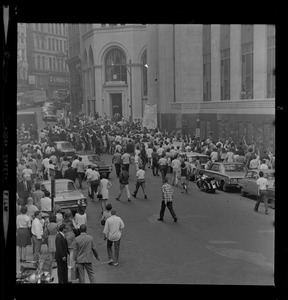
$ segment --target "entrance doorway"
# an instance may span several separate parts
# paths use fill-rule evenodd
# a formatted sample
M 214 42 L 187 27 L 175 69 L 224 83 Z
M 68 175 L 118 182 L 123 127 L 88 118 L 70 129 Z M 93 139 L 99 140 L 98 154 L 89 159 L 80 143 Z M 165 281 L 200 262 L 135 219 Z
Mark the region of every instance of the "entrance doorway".
M 110 96 L 111 96 L 112 112 L 112 118 L 117 112 L 122 118 L 122 94 L 120 93 L 111 93 Z

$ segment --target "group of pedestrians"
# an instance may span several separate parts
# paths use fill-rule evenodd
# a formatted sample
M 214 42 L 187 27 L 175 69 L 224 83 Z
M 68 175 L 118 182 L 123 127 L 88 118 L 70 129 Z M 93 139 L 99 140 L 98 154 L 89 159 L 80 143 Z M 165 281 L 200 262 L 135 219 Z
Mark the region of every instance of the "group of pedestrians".
M 190 163 L 181 153 L 195 152 L 208 155 L 211 161 L 243 162 L 250 168 L 274 168 L 275 158 L 273 154 L 268 151 L 260 153 L 253 141 L 249 146 L 244 139 L 235 144 L 231 139 L 214 141 L 210 138 L 201 142 L 199 138 L 179 135 L 175 132 L 170 134 L 159 129 L 149 130 L 141 127 L 139 122 L 131 123 L 124 120 L 119 121 L 111 120 L 106 117 L 96 119 L 83 116 L 78 116 L 67 125 L 60 124 L 42 129 L 38 137 L 19 131 L 19 140 L 26 141 L 21 144 L 17 168 L 17 189 L 19 214 L 17 218 L 17 244 L 19 248 L 20 263 L 26 260 L 26 247 L 33 243 L 34 260 L 37 260 L 44 240 L 45 232 L 48 232 L 48 247 L 51 253 L 51 261 L 56 260 L 59 283 L 68 283 L 68 269 L 78 269 L 80 283 L 85 282 L 85 269 L 91 282 L 95 282 L 93 270 L 93 258 L 100 260 L 92 236 L 87 233 L 87 215 L 81 206 L 74 218 L 70 211 L 61 212 L 57 207 L 49 219 L 43 220 L 43 215 L 51 210 L 51 200 L 47 191 L 42 191 L 37 183 L 38 179 L 50 179 L 50 169 L 54 169 L 56 173 L 56 178 L 66 178 L 78 183 L 80 190 L 85 179 L 88 189 L 88 193 L 91 199 L 98 198 L 101 205 L 101 223 L 103 227 L 103 235 L 106 245 L 109 265 L 118 266 L 121 235 L 124 228 L 124 222 L 116 213 L 109 201 L 109 190 L 112 184 L 105 174 L 100 174 L 92 165 L 85 170 L 81 157 L 76 156 L 70 160 L 63 156 L 53 147 L 52 142 L 58 139 L 70 141 L 77 151 L 91 151 L 97 154 L 104 152 L 111 154 L 116 176 L 119 181 L 119 191 L 115 198 L 119 202 L 125 190 L 127 197 L 127 201 L 131 203 L 131 195 L 136 199 L 140 186 L 145 200 L 148 198 L 145 180 L 147 169 L 151 169 L 153 176 L 161 176 L 161 203 L 158 221 L 164 221 L 164 215 L 167 206 L 174 221 L 179 221 L 173 207 L 174 187 L 182 186 L 183 192 L 188 193 L 188 176 L 197 172 L 201 166 L 199 159 Z M 263 196 L 266 183 L 262 178 L 258 183 L 259 187 L 259 193 Z M 129 189 L 129 181 L 135 175 L 135 190 L 131 193 Z M 129 173 L 130 164 L 135 164 L 136 171 L 134 175 Z M 172 183 L 168 183 L 168 174 L 172 174 Z M 257 212 L 260 201 L 254 206 Z M 112 250 L 114 245 L 114 255 Z

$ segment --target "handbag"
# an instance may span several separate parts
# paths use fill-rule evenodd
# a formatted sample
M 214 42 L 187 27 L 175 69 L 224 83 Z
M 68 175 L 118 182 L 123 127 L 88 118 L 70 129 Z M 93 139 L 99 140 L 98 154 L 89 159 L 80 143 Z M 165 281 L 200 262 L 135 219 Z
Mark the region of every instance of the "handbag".
M 103 195 L 98 193 L 97 196 L 98 199 L 102 199 L 103 197 Z

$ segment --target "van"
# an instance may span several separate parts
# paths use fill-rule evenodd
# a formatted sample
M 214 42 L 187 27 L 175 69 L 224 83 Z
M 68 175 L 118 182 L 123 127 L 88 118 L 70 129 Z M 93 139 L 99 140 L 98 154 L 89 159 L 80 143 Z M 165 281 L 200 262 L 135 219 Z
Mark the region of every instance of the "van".
M 22 123 L 24 123 L 26 128 L 28 128 L 32 123 L 38 130 L 37 113 L 35 112 L 17 112 L 17 128 L 20 127 L 21 127 Z

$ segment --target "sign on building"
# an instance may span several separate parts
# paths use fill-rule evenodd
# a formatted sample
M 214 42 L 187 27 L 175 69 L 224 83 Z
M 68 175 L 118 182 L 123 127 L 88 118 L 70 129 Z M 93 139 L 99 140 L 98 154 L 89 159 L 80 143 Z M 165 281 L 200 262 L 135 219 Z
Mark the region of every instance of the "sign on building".
M 29 84 L 35 84 L 36 83 L 35 76 L 29 76 L 28 79 Z
M 145 127 L 148 129 L 153 129 L 157 128 L 157 108 L 156 104 L 153 105 L 147 104 L 145 106 L 143 121 L 143 127 Z

